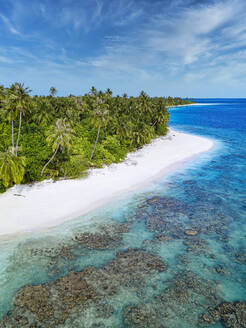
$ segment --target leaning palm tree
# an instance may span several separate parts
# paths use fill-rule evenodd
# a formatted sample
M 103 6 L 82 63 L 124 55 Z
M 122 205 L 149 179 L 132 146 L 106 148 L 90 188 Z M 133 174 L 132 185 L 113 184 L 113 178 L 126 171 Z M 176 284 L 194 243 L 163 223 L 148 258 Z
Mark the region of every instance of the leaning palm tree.
M 103 125 L 105 125 L 108 119 L 108 103 L 107 105 L 102 97 L 96 97 L 95 103 L 95 107 L 93 111 L 93 120 L 95 125 L 97 129 L 97 135 L 92 152 L 90 157 L 90 161 L 92 160 L 100 134 L 100 130 Z
M 0 152 L 0 179 L 2 179 L 3 183 L 3 184 L 6 188 L 12 185 L 13 183 L 20 184 L 23 179 L 25 170 L 25 161 L 24 157 L 17 157 L 10 149 L 5 152 Z
M 10 88 L 13 88 L 13 91 L 16 98 L 17 104 L 17 108 L 19 111 L 19 126 L 17 139 L 16 144 L 16 157 L 18 154 L 18 147 L 19 143 L 20 135 L 22 120 L 22 115 L 24 116 L 27 110 L 27 102 L 29 99 L 29 94 L 32 90 L 31 91 L 28 87 L 24 87 L 24 84 L 16 83 Z
M 44 166 L 41 173 L 41 177 L 42 177 L 46 168 L 49 164 L 55 157 L 59 149 L 60 149 L 63 154 L 67 148 L 68 151 L 71 147 L 71 143 L 73 134 L 73 132 L 69 125 L 67 124 L 66 123 L 65 119 L 57 119 L 55 126 L 51 129 L 52 133 L 47 137 L 47 141 L 49 145 L 52 145 L 52 149 L 54 152 L 52 156 L 49 160 Z

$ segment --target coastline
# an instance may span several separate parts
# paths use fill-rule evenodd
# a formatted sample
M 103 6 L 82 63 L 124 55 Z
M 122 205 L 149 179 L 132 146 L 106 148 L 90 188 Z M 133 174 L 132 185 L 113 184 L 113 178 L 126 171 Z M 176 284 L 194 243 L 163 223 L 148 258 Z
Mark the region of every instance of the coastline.
M 177 108 L 181 107 L 194 106 L 201 106 L 216 105 L 213 103 L 193 103 L 191 104 L 175 105 L 170 106 L 166 106 L 167 109 Z
M 177 105 L 166 106 L 167 109 L 172 108 L 185 107 L 190 106 L 194 106 L 198 104 L 194 103 L 191 103 L 193 104 L 189 104 Z M 199 103 L 198 105 L 200 105 Z
M 118 164 L 112 164 L 101 169 L 93 169 L 89 171 L 89 175 L 85 178 L 72 180 L 63 180 L 55 182 L 51 181 L 45 181 L 31 185 L 19 185 L 9 189 L 6 193 L 0 195 L 1 218 L 0 223 L 0 237 L 22 233 L 26 233 L 55 226 L 68 220 L 78 217 L 91 211 L 131 191 L 139 189 L 154 180 L 159 176 L 164 176 L 174 171 L 183 165 L 187 161 L 204 152 L 211 150 L 214 144 L 212 140 L 207 138 L 175 131 L 171 129 L 167 136 L 155 139 L 151 143 L 136 151 L 128 154 L 126 160 Z

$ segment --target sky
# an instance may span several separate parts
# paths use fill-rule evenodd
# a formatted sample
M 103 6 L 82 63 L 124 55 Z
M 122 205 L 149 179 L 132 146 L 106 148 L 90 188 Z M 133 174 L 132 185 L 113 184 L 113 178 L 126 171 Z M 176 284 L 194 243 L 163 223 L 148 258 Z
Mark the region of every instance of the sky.
M 114 94 L 138 95 L 142 89 L 152 96 L 211 97 L 246 97 L 246 0 L 70 0 L 0 0 L 0 84 L 7 86 L 15 82 L 23 82 L 32 89 L 35 94 L 47 95 L 51 86 L 56 87 L 58 96 L 85 94 L 93 86 L 99 89 L 111 88 Z

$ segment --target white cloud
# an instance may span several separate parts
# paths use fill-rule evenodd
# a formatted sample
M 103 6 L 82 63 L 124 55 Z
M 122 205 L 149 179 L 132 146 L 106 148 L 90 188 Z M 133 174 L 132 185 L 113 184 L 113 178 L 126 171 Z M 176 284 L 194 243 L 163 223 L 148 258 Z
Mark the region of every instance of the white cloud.
M 207 0 L 199 1 L 186 0 L 160 1 L 154 2 L 131 0 L 98 0 L 78 1 L 64 0 L 59 2 L 60 9 L 59 14 L 54 14 L 54 7 L 49 6 L 49 0 L 38 1 L 33 0 L 33 5 L 25 9 L 23 3 L 18 0 L 11 0 L 15 3 L 12 15 L 0 17 L 12 33 L 17 35 L 20 31 L 15 27 L 21 27 L 21 31 L 25 31 L 25 18 L 33 13 L 43 18 L 54 34 L 46 35 L 39 30 L 28 39 L 35 43 L 35 52 L 31 53 L 23 48 L 9 49 L 9 56 L 4 52 L 0 60 L 3 64 L 8 59 L 20 63 L 34 63 L 33 71 L 37 72 L 42 69 L 47 73 L 51 72 L 56 76 L 64 76 L 65 71 L 70 81 L 73 76 L 76 81 L 85 76 L 91 81 L 99 79 L 111 84 L 118 80 L 124 85 L 132 79 L 132 84 L 142 83 L 150 88 L 173 85 L 191 84 L 198 85 L 202 82 L 207 85 L 211 83 L 237 83 L 241 85 L 246 75 L 245 65 L 246 59 L 246 0 Z M 88 33 L 93 43 L 93 36 L 98 42 L 96 50 L 94 43 L 93 56 L 86 48 L 80 54 L 73 47 L 69 42 L 59 43 L 55 37 L 54 28 L 64 34 L 68 33 L 79 41 L 80 32 Z M 102 26 L 108 35 L 97 33 Z M 112 36 L 108 33 L 112 29 Z
M 191 64 L 197 61 L 205 59 L 215 55 L 216 51 L 223 50 L 224 44 L 224 39 L 219 37 L 221 33 L 220 29 L 224 29 L 226 24 L 236 25 L 235 17 L 241 16 L 242 8 L 242 1 L 220 1 L 209 5 L 203 5 L 193 8 L 188 8 L 180 12 L 168 16 L 164 14 L 158 16 L 159 19 L 155 21 L 154 26 L 151 30 L 147 30 L 149 46 L 158 52 L 163 52 L 166 56 L 174 58 L 182 64 Z M 231 39 L 233 44 L 235 40 Z M 234 38 L 238 36 L 235 34 Z
M 141 25 L 137 31 L 131 34 L 128 38 L 120 40 L 116 42 L 112 36 L 112 46 L 108 45 L 102 54 L 91 60 L 92 65 L 102 68 L 116 70 L 143 70 L 147 72 L 152 70 L 162 72 L 163 74 L 180 75 L 184 74 L 187 69 L 190 71 L 202 69 L 204 67 L 210 68 L 213 61 L 215 65 L 220 65 L 225 61 L 231 61 L 229 50 L 237 57 L 240 53 L 237 47 L 246 45 L 246 34 L 245 30 L 246 12 L 246 3 L 242 0 L 234 0 L 232 1 L 218 1 L 208 5 L 206 1 L 202 4 L 185 9 L 181 11 L 172 7 L 172 11 L 168 12 L 166 9 L 152 17 L 150 21 L 143 26 Z
M 2 56 L 0 56 L 0 63 L 3 63 L 10 64 L 14 62 L 10 59 L 6 57 Z
M 115 25 L 122 26 L 129 24 L 134 21 L 138 18 L 143 15 L 143 10 L 141 8 L 129 12 L 119 19 L 116 19 L 115 21 Z
M 0 17 L 5 24 L 8 28 L 11 33 L 17 35 L 21 36 L 21 33 L 13 26 L 8 18 L 2 14 L 0 14 Z

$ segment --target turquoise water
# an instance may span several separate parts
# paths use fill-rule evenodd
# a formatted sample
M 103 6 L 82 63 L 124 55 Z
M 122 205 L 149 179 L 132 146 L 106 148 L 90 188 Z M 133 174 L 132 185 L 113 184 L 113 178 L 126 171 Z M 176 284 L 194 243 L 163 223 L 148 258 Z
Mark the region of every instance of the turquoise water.
M 145 189 L 87 215 L 45 232 L 0 243 L 0 323 L 0 327 L 152 327 L 158 328 L 195 327 L 246 327 L 246 276 L 246 182 L 245 178 L 246 164 L 246 99 L 198 99 L 202 106 L 190 106 L 170 109 L 171 119 L 170 126 L 178 130 L 206 136 L 216 140 L 216 149 L 203 155 L 169 177 L 160 179 Z M 217 309 L 217 320 L 205 317 L 209 309 Z M 232 310 L 225 314 L 224 303 L 242 301 L 240 306 L 235 303 L 230 304 Z M 72 271 L 77 271 L 75 280 Z M 190 229 L 194 235 L 188 235 Z

